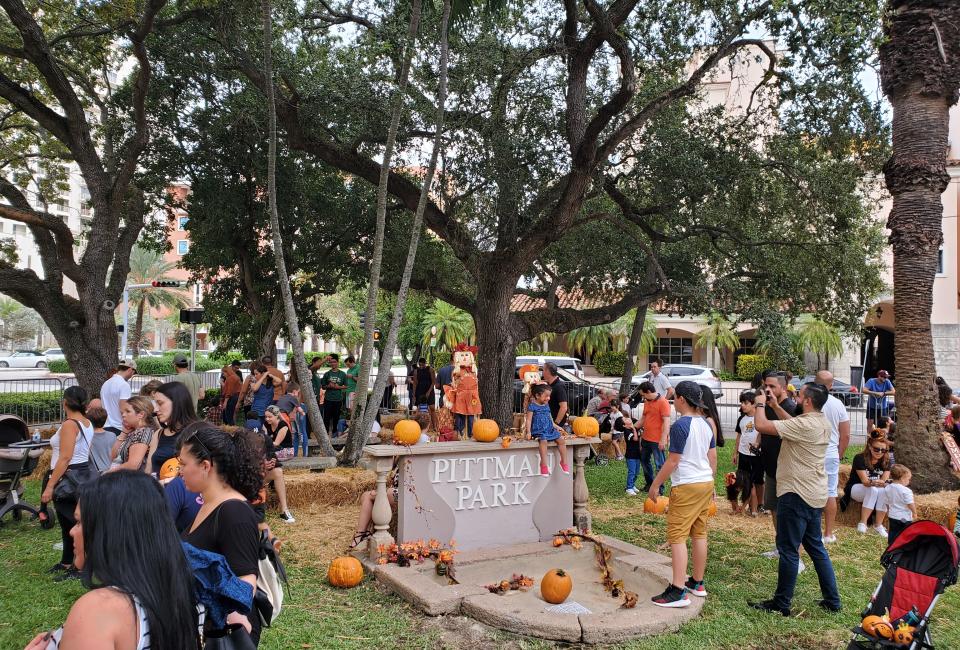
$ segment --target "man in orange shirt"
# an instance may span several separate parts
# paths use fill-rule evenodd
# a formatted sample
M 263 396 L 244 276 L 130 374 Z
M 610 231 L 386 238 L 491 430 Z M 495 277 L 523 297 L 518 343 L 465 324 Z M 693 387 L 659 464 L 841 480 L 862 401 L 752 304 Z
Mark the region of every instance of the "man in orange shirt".
M 639 493 L 643 494 L 648 491 L 662 463 L 657 461 L 655 470 L 652 459 L 660 459 L 668 441 L 670 425 L 670 404 L 665 397 L 661 396 L 652 382 L 646 381 L 640 385 L 639 390 L 644 401 L 642 418 L 641 455 L 641 463 L 645 481 L 645 488 Z M 663 486 L 661 485 L 659 494 L 663 495 Z
M 221 387 L 221 399 L 220 404 L 222 411 L 222 420 L 224 424 L 231 425 L 235 425 L 235 414 L 241 387 L 243 382 L 240 370 L 241 364 L 240 360 L 235 360 L 223 367 L 221 371 L 220 383 Z

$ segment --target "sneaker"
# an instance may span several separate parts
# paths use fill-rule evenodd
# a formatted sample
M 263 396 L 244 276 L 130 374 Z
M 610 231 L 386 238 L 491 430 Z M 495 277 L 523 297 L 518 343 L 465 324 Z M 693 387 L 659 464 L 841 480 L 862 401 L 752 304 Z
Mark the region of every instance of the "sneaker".
M 858 523 L 857 526 L 857 532 L 863 534 L 867 533 L 867 528 L 866 524 L 862 523 Z
M 888 536 L 888 532 L 886 528 L 881 524 L 874 527 L 874 529 L 879 535 L 883 537 L 887 537 Z
M 834 543 L 838 540 L 837 539 L 836 535 L 831 535 L 829 536 L 823 536 L 822 538 L 822 542 L 824 545 Z
M 763 506 L 762 505 L 758 507 L 757 513 L 760 515 L 767 515 L 771 514 L 769 510 Z
M 568 465 L 564 463 L 560 463 L 560 466 L 563 473 L 568 475 L 570 474 L 570 470 Z
M 833 605 L 829 603 L 825 600 L 821 600 L 817 603 L 819 607 L 827 612 L 836 613 L 840 612 L 842 608 L 841 605 Z
M 804 571 L 806 567 L 802 559 L 798 559 L 798 575 Z
M 295 523 L 295 519 L 288 509 L 281 514 L 280 518 L 283 522 L 288 523 Z
M 756 602 L 747 601 L 749 606 L 755 609 L 771 613 L 778 613 L 785 617 L 789 617 L 791 612 L 788 608 L 784 609 L 776 605 L 774 601 L 772 599 L 764 601 Z
M 53 578 L 53 582 L 63 582 L 69 580 L 75 579 L 79 579 L 81 576 L 81 572 L 74 567 L 70 567 L 69 569 L 65 571 Z
M 692 577 L 688 577 L 685 586 L 686 590 L 695 596 L 703 598 L 707 596 L 707 592 L 705 588 L 704 581 L 695 581 Z
M 53 550 L 62 551 L 63 549 L 63 542 L 57 542 L 52 545 Z
M 762 553 L 763 557 L 771 559 L 779 559 L 779 552 L 776 548 L 774 550 Z
M 663 593 L 650 599 L 654 605 L 667 608 L 676 608 L 689 606 L 691 603 L 686 589 L 677 587 L 673 584 L 669 584 Z
M 638 493 L 636 489 L 625 489 L 625 494 L 629 496 L 638 496 Z
M 543 477 L 549 477 L 550 475 L 549 469 L 547 465 L 541 464 L 540 467 L 540 476 Z
M 68 570 L 72 567 L 65 565 L 58 562 L 47 570 L 47 573 L 52 574 L 58 574 Z

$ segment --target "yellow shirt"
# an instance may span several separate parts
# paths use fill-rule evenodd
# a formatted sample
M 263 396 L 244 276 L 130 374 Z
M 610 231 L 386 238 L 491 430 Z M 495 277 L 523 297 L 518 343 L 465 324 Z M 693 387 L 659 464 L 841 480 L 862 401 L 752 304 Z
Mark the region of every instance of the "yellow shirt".
M 823 508 L 827 501 L 827 478 L 824 466 L 826 451 L 832 431 L 829 422 L 820 411 L 803 414 L 788 420 L 772 421 L 782 441 L 777 468 L 777 497 L 792 492 L 801 497 L 812 508 Z

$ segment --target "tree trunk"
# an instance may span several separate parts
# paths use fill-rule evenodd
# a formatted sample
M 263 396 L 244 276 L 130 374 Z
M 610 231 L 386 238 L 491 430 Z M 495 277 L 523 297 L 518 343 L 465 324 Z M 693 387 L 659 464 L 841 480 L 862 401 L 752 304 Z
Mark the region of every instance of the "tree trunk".
M 423 182 L 420 198 L 411 229 L 411 238 L 390 327 L 383 348 L 380 360 L 380 369 L 371 394 L 357 393 L 362 397 L 368 397 L 366 407 L 358 414 L 359 428 L 352 427 L 344 450 L 342 463 L 353 465 L 358 461 L 372 426 L 374 418 L 380 406 L 390 373 L 382 370 L 390 367 L 403 317 L 423 225 L 423 218 L 438 160 L 442 137 L 447 88 L 448 54 L 448 26 L 451 7 L 450 0 L 444 0 L 441 23 L 441 45 L 437 102 L 437 115 L 435 121 L 435 135 L 431 157 Z M 355 403 L 362 403 L 359 396 Z
M 634 373 L 635 364 L 634 359 L 638 355 L 648 308 L 648 304 L 644 303 L 636 307 L 636 313 L 629 338 L 626 351 L 626 358 L 622 375 L 621 374 L 620 392 L 631 392 L 632 377 Z
M 263 331 L 258 347 L 260 357 L 267 356 L 276 359 L 277 354 L 276 339 L 282 329 L 284 321 L 284 314 L 282 301 L 275 301 L 272 306 L 272 314 L 265 331 Z
M 960 4 L 952 0 L 891 0 L 885 25 L 886 40 L 880 49 L 882 86 L 893 107 L 893 154 L 884 167 L 886 184 L 894 199 L 888 222 L 893 255 L 896 351 L 897 459 L 913 471 L 912 488 L 922 494 L 956 487 L 958 482 L 950 472 L 948 457 L 939 440 L 942 431 L 937 393 L 933 378 L 937 375 L 931 333 L 932 292 L 942 234 L 942 194 L 949 182 L 946 166 L 949 107 L 957 102 L 960 85 Z
M 312 382 L 305 380 L 310 376 L 304 355 L 303 342 L 294 304 L 284 257 L 277 202 L 276 189 L 277 125 L 272 66 L 272 25 L 270 0 L 262 0 L 264 43 L 264 72 L 267 82 L 268 118 L 269 126 L 268 165 L 268 190 L 270 221 L 273 240 L 273 250 L 286 320 L 289 342 L 293 349 L 293 361 L 298 377 L 303 378 L 300 388 L 302 401 L 307 405 L 307 413 L 311 428 L 320 444 L 322 453 L 332 457 L 335 453 L 321 416 L 316 395 L 314 394 Z
M 146 298 L 142 298 L 138 301 L 137 310 L 132 335 L 132 355 L 134 359 L 140 357 L 140 344 L 143 334 L 143 321 L 145 308 Z M 126 354 L 126 349 L 121 352 L 122 356 Z
M 397 88 L 392 97 L 390 105 L 391 115 L 380 172 L 378 187 L 374 249 L 371 261 L 367 296 L 366 313 L 360 368 L 357 379 L 356 395 L 366 396 L 375 348 L 373 339 L 385 234 L 388 184 L 394 150 L 403 104 L 402 100 L 407 84 L 421 16 L 422 0 L 413 0 L 403 57 L 398 77 Z M 350 441 L 360 435 L 356 430 L 366 407 L 366 399 L 354 401 L 360 410 L 351 416 L 345 457 L 360 456 Z
M 494 277 L 488 278 L 489 282 L 477 285 L 485 289 L 484 293 L 478 294 L 476 310 L 473 314 L 477 336 L 478 348 L 477 362 L 479 387 L 484 417 L 495 419 L 503 430 L 512 427 L 514 402 L 515 351 L 520 339 L 506 324 L 510 322 L 510 305 L 517 279 L 512 276 L 494 284 Z

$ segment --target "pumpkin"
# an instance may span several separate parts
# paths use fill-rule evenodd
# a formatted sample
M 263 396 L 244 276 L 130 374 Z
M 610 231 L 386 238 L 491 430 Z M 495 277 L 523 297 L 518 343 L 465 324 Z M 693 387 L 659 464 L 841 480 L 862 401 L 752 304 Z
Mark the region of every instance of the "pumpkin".
M 478 419 L 473 426 L 473 440 L 480 442 L 492 442 L 497 439 L 500 434 L 499 426 L 496 421 L 489 419 Z
M 715 501 L 711 501 L 709 506 L 708 509 L 708 517 L 712 517 L 716 515 L 718 511 L 717 506 Z
M 179 475 L 180 467 L 179 460 L 175 457 L 173 457 L 164 462 L 160 470 L 158 477 L 159 480 L 171 479 Z
M 882 619 L 874 625 L 874 632 L 877 637 L 888 640 L 892 639 L 894 632 L 894 628 L 890 622 Z
M 561 536 L 555 536 L 553 540 L 553 546 L 555 547 L 559 547 L 563 545 L 564 543 L 564 538 Z
M 352 556 L 342 556 L 334 559 L 330 564 L 328 570 L 328 581 L 333 586 L 343 588 L 351 588 L 357 585 L 362 581 L 364 574 L 362 565 L 358 559 Z
M 512 437 L 508 436 L 504 436 L 502 439 L 501 444 L 502 448 L 509 448 L 512 442 Z
M 885 624 L 889 626 L 889 622 L 886 617 L 875 615 L 868 615 L 861 621 L 861 627 L 868 635 L 876 637 L 878 636 L 876 629 L 878 624 Z
M 546 602 L 553 604 L 559 604 L 565 601 L 570 594 L 573 586 L 571 577 L 562 569 L 552 569 L 541 579 L 541 595 Z
M 573 429 L 574 433 L 577 437 L 588 438 L 599 436 L 599 422 L 593 417 L 584 416 L 582 417 L 578 417 L 573 420 Z
M 421 429 L 420 425 L 417 421 L 410 419 L 406 419 L 396 423 L 394 427 L 394 443 L 408 446 L 416 444 L 419 440 L 421 435 Z
M 655 502 L 649 498 L 646 499 L 644 503 L 644 513 L 662 514 L 666 511 L 669 505 L 669 497 L 659 496 Z
M 914 636 L 915 628 L 905 622 L 901 622 L 898 628 L 893 633 L 892 639 L 895 643 L 906 646 L 911 644 Z

